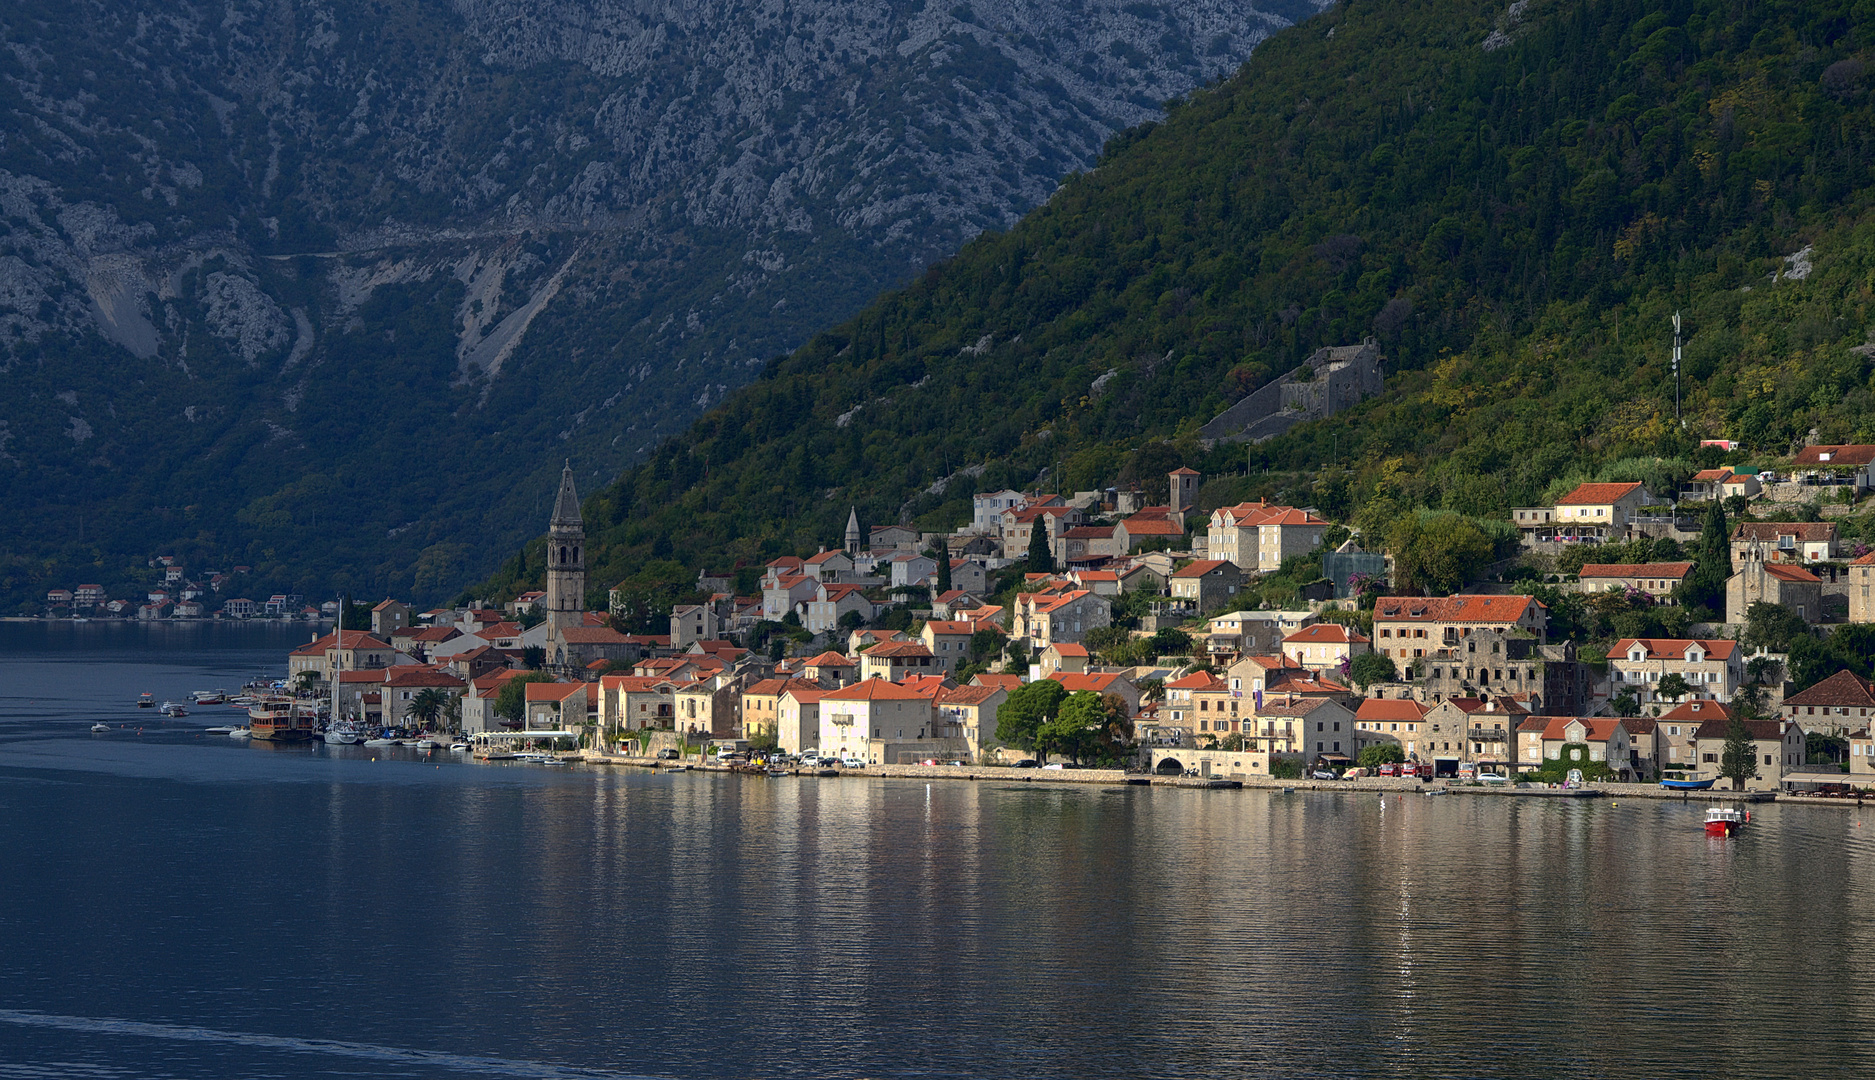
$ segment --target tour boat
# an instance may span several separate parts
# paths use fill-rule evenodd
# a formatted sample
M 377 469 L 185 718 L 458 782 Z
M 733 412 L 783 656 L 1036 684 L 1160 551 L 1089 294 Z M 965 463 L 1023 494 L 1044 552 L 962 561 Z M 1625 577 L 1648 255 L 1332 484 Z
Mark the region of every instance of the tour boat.
M 1749 812 L 1732 807 L 1715 807 L 1708 810 L 1705 821 L 1705 831 L 1708 836 L 1727 837 L 1737 834 L 1749 821 Z
M 251 738 L 259 740 L 270 741 L 303 741 L 312 738 L 316 719 L 311 711 L 299 708 L 291 698 L 268 698 L 256 702 L 249 710 Z
M 1671 790 L 1707 790 L 1713 787 L 1716 777 L 1702 780 L 1663 779 L 1659 782 L 1659 786 Z

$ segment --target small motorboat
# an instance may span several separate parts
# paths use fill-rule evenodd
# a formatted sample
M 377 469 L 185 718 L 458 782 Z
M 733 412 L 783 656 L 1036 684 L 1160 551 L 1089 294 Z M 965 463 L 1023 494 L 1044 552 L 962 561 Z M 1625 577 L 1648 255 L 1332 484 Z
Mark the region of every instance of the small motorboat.
M 449 746 L 449 750 L 453 752 L 466 752 L 471 749 L 470 744 L 463 742 L 454 742 Z
M 379 737 L 367 739 L 362 744 L 369 747 L 397 746 L 402 745 L 401 740 L 390 738 Z
M 196 691 L 191 694 L 196 705 L 201 706 L 226 703 L 226 691 L 218 689 L 211 691 Z
M 111 730 L 108 724 L 101 722 L 97 722 L 92 725 L 90 729 L 93 733 L 106 733 Z
M 165 702 L 160 710 L 163 715 L 172 718 L 182 718 L 188 715 L 186 707 L 180 703 L 172 702 Z
M 231 738 L 239 740 L 252 738 L 252 732 L 250 728 L 243 726 L 231 729 L 228 734 Z
M 1727 807 L 1715 807 L 1708 810 L 1705 819 L 1705 831 L 1708 836 L 1729 837 L 1738 833 L 1749 821 L 1749 812 L 1737 808 Z
M 203 734 L 218 735 L 231 735 L 236 729 L 231 726 L 215 726 L 204 729 Z
M 154 708 L 156 704 L 153 694 L 146 692 L 139 695 L 136 704 L 138 708 Z
M 427 751 L 431 750 L 444 749 L 444 744 L 439 741 L 432 738 L 423 738 L 411 741 L 409 744 L 417 749 Z
M 1659 786 L 1665 789 L 1687 791 L 1712 789 L 1717 777 L 1701 780 L 1663 779 L 1659 782 Z

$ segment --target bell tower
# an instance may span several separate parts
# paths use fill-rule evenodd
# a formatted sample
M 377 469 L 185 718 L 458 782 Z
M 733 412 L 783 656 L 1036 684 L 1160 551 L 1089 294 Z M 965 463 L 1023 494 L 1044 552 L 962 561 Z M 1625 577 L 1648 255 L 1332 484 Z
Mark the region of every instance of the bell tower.
M 585 573 L 583 553 L 585 538 L 579 502 L 569 462 L 564 468 L 550 524 L 544 606 L 547 621 L 556 628 L 582 625 L 585 591 Z

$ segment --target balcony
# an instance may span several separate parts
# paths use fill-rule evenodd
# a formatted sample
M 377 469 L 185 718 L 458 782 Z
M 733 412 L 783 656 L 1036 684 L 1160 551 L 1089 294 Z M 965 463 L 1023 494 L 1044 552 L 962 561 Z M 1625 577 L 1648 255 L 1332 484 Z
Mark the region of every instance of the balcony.
M 1498 742 L 1507 741 L 1508 733 L 1505 729 L 1472 727 L 1469 731 L 1470 740 L 1482 742 Z

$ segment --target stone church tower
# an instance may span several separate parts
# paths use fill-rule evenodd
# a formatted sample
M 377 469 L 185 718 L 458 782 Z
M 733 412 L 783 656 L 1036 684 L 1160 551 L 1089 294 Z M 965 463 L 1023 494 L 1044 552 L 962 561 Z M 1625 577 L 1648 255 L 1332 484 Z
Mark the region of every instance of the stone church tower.
M 569 463 L 564 469 L 550 523 L 544 608 L 548 623 L 556 629 L 582 625 L 586 582 L 583 555 L 585 538 L 579 501 Z

